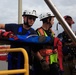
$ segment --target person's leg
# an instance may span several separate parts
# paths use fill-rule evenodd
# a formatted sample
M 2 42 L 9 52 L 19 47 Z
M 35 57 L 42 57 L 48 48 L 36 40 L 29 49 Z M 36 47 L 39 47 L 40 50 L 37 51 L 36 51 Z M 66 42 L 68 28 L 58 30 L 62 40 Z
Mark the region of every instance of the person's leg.
M 50 75 L 59 75 L 59 67 L 58 69 L 57 64 L 51 64 L 50 67 Z

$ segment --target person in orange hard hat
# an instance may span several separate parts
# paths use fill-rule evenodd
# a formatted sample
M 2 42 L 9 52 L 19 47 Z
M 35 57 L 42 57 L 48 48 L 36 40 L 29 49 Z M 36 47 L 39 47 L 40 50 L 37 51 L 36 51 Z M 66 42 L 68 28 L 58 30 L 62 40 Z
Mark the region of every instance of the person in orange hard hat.
M 64 70 L 64 74 L 62 75 L 76 75 L 76 47 L 69 36 L 68 35 L 64 30 L 63 32 L 58 35 L 58 36 L 62 42 L 63 46 L 63 60 Z M 64 16 L 64 18 L 65 20 L 71 28 L 72 30 L 72 25 L 75 23 L 72 17 L 68 15 Z

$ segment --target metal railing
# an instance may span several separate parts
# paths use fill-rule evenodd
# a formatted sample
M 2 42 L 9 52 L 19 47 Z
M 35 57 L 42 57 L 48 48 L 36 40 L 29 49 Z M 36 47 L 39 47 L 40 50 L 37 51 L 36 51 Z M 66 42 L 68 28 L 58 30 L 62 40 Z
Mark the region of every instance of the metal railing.
M 2 70 L 0 71 L 0 75 L 13 74 L 24 73 L 24 75 L 29 75 L 29 68 L 28 55 L 25 49 L 21 48 L 11 48 L 9 49 L 0 49 L 0 52 L 22 52 L 24 56 L 24 69 L 20 69 L 12 70 Z

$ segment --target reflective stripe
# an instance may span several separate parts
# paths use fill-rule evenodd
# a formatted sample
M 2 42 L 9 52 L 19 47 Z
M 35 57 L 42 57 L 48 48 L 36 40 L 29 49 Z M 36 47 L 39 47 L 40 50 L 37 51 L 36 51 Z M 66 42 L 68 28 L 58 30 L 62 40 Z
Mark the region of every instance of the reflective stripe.
M 39 36 L 42 35 L 40 31 L 38 31 Z M 44 36 L 48 36 L 45 31 L 44 32 Z
M 37 32 L 38 32 L 39 36 L 41 35 L 44 36 L 48 36 L 45 31 L 41 28 L 39 28 Z
M 46 31 L 41 28 L 40 27 L 37 31 L 40 37 L 40 35 L 48 36 L 46 32 L 44 32 Z M 55 35 L 55 33 L 54 32 L 50 30 L 52 32 L 51 35 L 53 38 Z
M 44 30 L 44 35 L 47 36 L 48 36 L 45 31 Z

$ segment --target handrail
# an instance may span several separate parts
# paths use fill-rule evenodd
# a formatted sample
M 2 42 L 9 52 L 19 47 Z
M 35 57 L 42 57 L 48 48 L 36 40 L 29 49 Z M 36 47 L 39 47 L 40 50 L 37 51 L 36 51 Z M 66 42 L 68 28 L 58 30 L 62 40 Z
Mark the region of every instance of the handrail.
M 23 74 L 25 75 L 29 75 L 29 67 L 28 63 L 29 65 L 28 60 L 28 55 L 25 49 L 21 48 L 12 48 L 8 49 L 0 49 L 0 52 L 22 52 L 24 56 L 24 69 L 11 70 L 2 70 L 0 71 L 0 75 L 11 74 L 25 73 Z

